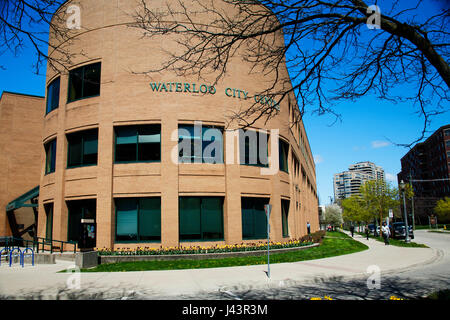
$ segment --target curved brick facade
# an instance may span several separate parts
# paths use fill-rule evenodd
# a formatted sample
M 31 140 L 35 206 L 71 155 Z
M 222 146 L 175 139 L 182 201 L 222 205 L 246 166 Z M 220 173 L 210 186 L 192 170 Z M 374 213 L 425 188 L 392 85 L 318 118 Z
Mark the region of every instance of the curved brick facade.
M 280 113 L 266 124 L 262 120 L 255 123 L 251 129 L 279 129 L 280 139 L 289 143 L 288 163 L 289 173 L 281 171 L 274 175 L 261 175 L 261 167 L 226 163 L 222 164 L 176 164 L 171 159 L 172 153 L 177 150 L 177 126 L 201 121 L 204 126 L 225 127 L 228 113 L 248 105 L 245 94 L 261 91 L 265 82 L 274 78 L 264 78 L 259 74 L 249 74 L 250 66 L 236 58 L 232 60 L 224 78 L 211 89 L 209 83 L 192 77 L 180 77 L 169 72 L 149 77 L 131 72 L 150 69 L 164 59 L 164 51 L 175 44 L 162 38 L 142 39 L 140 31 L 123 25 L 131 19 L 127 14 L 135 9 L 136 1 L 84 0 L 75 2 L 80 6 L 82 28 L 75 40 L 68 47 L 75 55 L 73 64 L 65 66 L 69 70 L 101 61 L 101 77 L 100 94 L 94 97 L 68 102 L 69 76 L 67 72 L 56 72 L 49 68 L 47 74 L 47 85 L 60 76 L 59 107 L 45 115 L 43 144 L 56 138 L 55 172 L 45 174 L 46 158 L 43 154 L 39 206 L 39 236 L 45 237 L 47 224 L 44 205 L 53 204 L 52 239 L 63 240 L 68 239 L 69 202 L 84 199 L 96 199 L 96 246 L 111 248 L 146 246 L 206 245 L 242 242 L 242 197 L 267 198 L 273 206 L 270 223 L 272 240 L 283 241 L 281 205 L 282 200 L 289 200 L 289 212 L 288 216 L 289 238 L 297 238 L 305 234 L 307 221 L 311 223 L 311 232 L 319 229 L 315 169 L 305 130 L 302 124 L 291 127 L 293 115 L 286 100 L 280 103 Z M 130 241 L 125 243 L 116 240 L 116 198 L 156 197 L 161 199 L 161 241 Z M 182 242 L 179 237 L 179 197 L 218 197 L 223 199 L 223 240 Z M 115 128 L 120 126 L 160 124 L 160 161 L 119 163 L 115 159 Z M 98 159 L 96 165 L 68 167 L 68 134 L 98 128 Z M 64 12 L 70 1 L 59 10 Z M 56 38 L 51 38 L 51 43 L 57 43 Z M 225 150 L 225 159 L 230 152 Z M 226 127 L 230 131 L 237 127 Z M 294 165 L 297 158 L 299 166 Z

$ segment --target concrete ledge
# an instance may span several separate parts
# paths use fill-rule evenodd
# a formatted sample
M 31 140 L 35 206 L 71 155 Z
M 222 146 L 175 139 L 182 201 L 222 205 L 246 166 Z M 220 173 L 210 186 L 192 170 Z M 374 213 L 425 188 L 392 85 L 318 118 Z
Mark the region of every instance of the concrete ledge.
M 55 256 L 51 254 L 41 253 L 37 253 L 35 254 L 34 255 L 34 264 L 55 264 Z M 31 264 L 32 262 L 32 257 L 30 256 L 25 256 L 24 259 L 24 263 L 27 264 Z M 13 262 L 19 263 L 18 258 L 19 257 L 15 257 L 15 259 L 13 259 Z
M 98 264 L 98 252 L 94 251 L 90 251 L 86 252 L 80 252 L 76 253 L 75 258 L 75 265 L 79 267 L 80 268 L 92 268 L 97 266 Z
M 267 250 L 259 250 L 255 251 L 244 251 L 238 252 L 216 253 L 192 254 L 164 255 L 121 255 L 99 256 L 100 264 L 105 264 L 121 262 L 146 261 L 165 261 L 185 259 L 188 260 L 196 260 L 215 259 L 235 257 L 256 256 L 260 256 L 267 255 Z M 290 252 L 308 249 L 319 246 L 319 242 L 311 245 L 299 247 L 292 248 L 276 249 L 270 250 L 270 253 L 277 253 Z

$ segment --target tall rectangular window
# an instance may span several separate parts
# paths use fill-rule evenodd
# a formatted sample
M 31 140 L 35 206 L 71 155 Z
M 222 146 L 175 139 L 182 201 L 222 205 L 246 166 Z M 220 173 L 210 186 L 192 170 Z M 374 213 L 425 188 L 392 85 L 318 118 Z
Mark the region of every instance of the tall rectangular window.
M 53 218 L 53 203 L 49 203 L 51 204 L 44 204 L 44 208 L 46 215 L 46 239 L 52 239 Z
M 116 242 L 134 242 L 157 241 L 161 241 L 161 200 L 158 196 L 153 198 L 115 198 L 116 212 Z
M 282 223 L 282 236 L 285 237 L 289 237 L 289 229 L 288 224 L 289 208 L 290 202 L 291 201 L 282 199 L 281 202 Z
M 88 130 L 69 134 L 67 135 L 68 145 L 68 162 L 67 164 L 68 168 L 91 165 L 97 165 L 98 151 L 98 129 Z
M 47 88 L 47 97 L 46 110 L 46 114 L 50 113 L 54 109 L 58 108 L 59 104 L 60 86 L 60 77 L 58 77 L 50 83 Z
M 289 144 L 284 141 L 280 139 L 279 140 L 279 166 L 281 171 L 288 172 L 288 160 L 289 148 Z
M 96 216 L 96 199 L 87 199 L 85 200 L 79 200 L 67 201 L 68 213 L 68 240 L 77 242 L 80 240 L 81 232 L 81 219 L 93 219 L 95 222 Z
M 184 163 L 223 163 L 223 129 L 209 126 L 180 125 L 178 129 L 179 135 L 179 162 Z
M 161 126 L 159 125 L 125 126 L 115 127 L 115 163 L 126 162 L 152 162 L 161 161 Z
M 91 64 L 74 69 L 69 72 L 69 81 L 68 98 L 68 102 L 70 102 L 81 99 L 100 95 L 101 68 L 101 63 L 99 62 L 97 63 Z
M 223 240 L 224 236 L 223 229 L 223 197 L 179 197 L 179 235 L 180 241 L 185 240 Z
M 264 209 L 264 205 L 269 204 L 269 199 L 263 198 L 257 198 L 245 197 L 241 199 L 242 215 L 242 239 L 262 239 L 267 238 L 267 218 Z
M 45 174 L 49 174 L 55 172 L 56 156 L 56 139 L 54 139 L 44 145 L 44 147 L 46 155 L 45 170 Z
M 262 131 L 248 130 L 244 131 L 240 129 L 239 139 L 240 165 L 251 165 L 263 167 L 268 167 L 268 134 Z

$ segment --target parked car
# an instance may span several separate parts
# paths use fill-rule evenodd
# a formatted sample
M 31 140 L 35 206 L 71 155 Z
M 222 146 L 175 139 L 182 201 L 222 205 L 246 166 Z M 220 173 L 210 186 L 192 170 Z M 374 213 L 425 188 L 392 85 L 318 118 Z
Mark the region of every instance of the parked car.
M 391 237 L 395 239 L 404 239 L 406 236 L 405 223 L 403 222 L 395 222 L 390 225 L 391 235 Z M 410 224 L 408 227 L 409 231 L 409 235 L 410 239 L 414 239 L 414 235 L 412 226 Z
M 373 224 L 369 224 L 368 226 L 370 234 L 374 235 L 375 236 L 379 235 L 380 231 L 380 227 L 378 226 L 377 225 L 376 232 L 375 234 L 375 225 Z

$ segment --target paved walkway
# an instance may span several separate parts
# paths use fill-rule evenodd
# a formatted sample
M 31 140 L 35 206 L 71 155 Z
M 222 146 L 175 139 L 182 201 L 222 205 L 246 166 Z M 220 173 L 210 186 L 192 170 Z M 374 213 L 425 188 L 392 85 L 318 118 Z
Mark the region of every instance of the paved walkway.
M 237 289 L 260 289 L 270 287 L 278 287 L 301 282 L 322 281 L 332 278 L 340 278 L 369 277 L 368 269 L 370 265 L 378 267 L 382 275 L 410 269 L 432 263 L 440 258 L 439 250 L 428 248 L 407 248 L 391 246 L 386 246 L 381 242 L 372 239 L 368 240 L 359 235 L 355 235 L 355 239 L 369 246 L 369 249 L 362 252 L 341 256 L 301 262 L 275 264 L 271 265 L 271 280 L 266 277 L 267 265 L 247 266 L 220 268 L 187 270 L 131 272 L 93 273 L 70 274 L 57 272 L 73 266 L 72 262 L 59 260 L 53 265 L 27 265 L 23 268 L 17 264 L 11 267 L 4 263 L 0 266 L 0 298 L 11 296 L 28 298 L 32 295 L 53 299 L 62 293 L 67 297 L 73 297 L 78 294 L 88 295 L 104 299 L 121 297 L 129 295 L 157 299 L 177 298 L 182 295 L 194 295 L 200 292 L 222 291 Z

